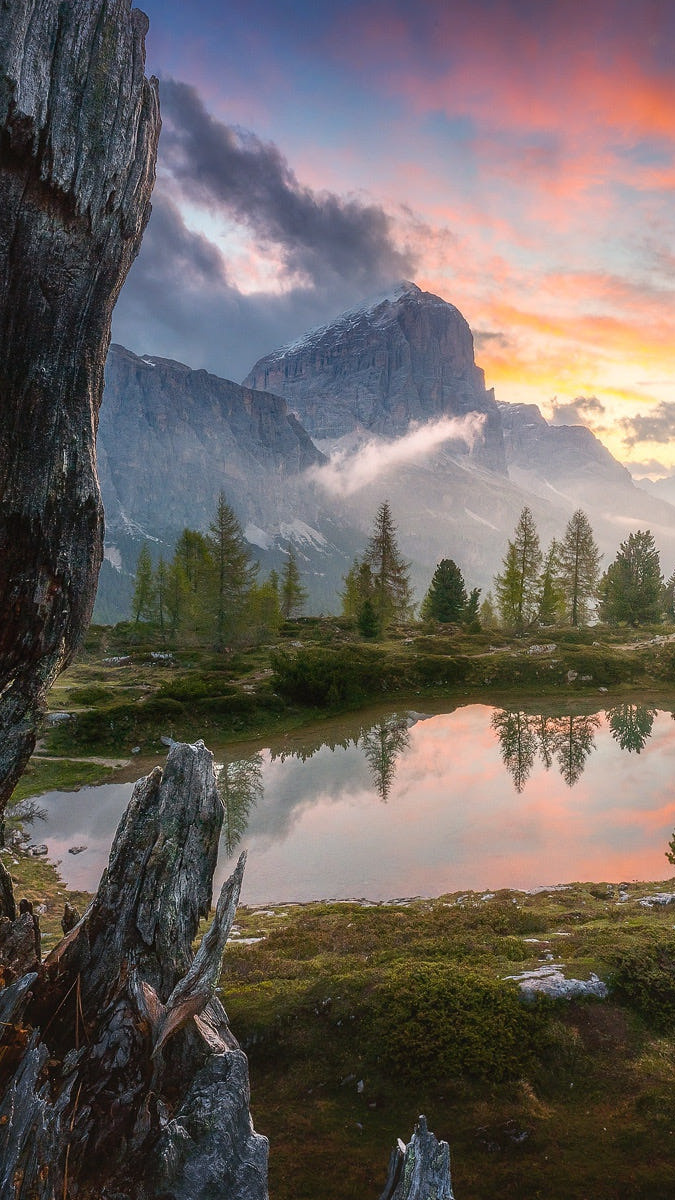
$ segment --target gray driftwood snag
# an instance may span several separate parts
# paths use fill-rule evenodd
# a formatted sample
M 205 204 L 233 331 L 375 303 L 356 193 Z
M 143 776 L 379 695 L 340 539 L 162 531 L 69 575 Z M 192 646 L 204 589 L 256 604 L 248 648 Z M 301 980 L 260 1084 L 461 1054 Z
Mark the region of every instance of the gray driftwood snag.
M 391 1155 L 388 1179 L 380 1200 L 454 1200 L 451 1183 L 449 1148 L 447 1142 L 438 1140 L 428 1129 L 425 1116 L 420 1116 L 413 1135 L 407 1146 L 400 1140 Z
M 233 920 L 243 875 L 244 855 L 222 890 L 215 916 L 195 955 L 191 949 L 201 918 L 208 914 L 223 808 L 215 786 L 212 755 L 201 744 L 172 746 L 165 766 L 138 783 L 119 828 L 96 897 L 80 921 L 38 967 L 0 992 L 0 1200 L 50 1200 L 77 1195 L 78 1200 L 159 1200 L 267 1200 L 267 1140 L 254 1132 L 250 1116 L 247 1060 L 229 1028 L 226 1014 L 215 993 L 224 947 Z
M 95 440 L 113 307 L 138 248 L 149 216 L 160 122 L 157 81 L 144 78 L 146 15 L 131 8 L 131 0 L 0 0 L 0 814 L 34 746 L 36 725 L 47 688 L 72 655 L 91 615 L 102 554 L 103 519 L 95 462 Z

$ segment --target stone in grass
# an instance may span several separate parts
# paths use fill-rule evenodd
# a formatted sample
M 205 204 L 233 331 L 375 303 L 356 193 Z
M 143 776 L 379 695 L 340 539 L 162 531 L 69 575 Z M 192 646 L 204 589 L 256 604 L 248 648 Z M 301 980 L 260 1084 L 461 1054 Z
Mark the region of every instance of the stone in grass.
M 565 978 L 561 968 L 564 964 L 554 967 L 542 967 L 517 975 L 503 977 L 518 983 L 522 1001 L 531 1002 L 539 995 L 546 995 L 553 999 L 568 999 L 592 996 L 604 1000 L 608 994 L 608 986 L 593 973 L 587 981 Z

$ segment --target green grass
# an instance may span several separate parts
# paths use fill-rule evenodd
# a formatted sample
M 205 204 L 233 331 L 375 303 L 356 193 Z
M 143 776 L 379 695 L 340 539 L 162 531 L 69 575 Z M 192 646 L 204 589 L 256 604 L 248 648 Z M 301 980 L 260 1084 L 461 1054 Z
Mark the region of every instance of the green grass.
M 316 1197 L 317 1181 L 329 1177 L 331 1200 L 378 1196 L 385 1180 L 388 1155 L 397 1137 L 409 1138 L 417 1115 L 424 1111 L 434 1132 L 450 1142 L 456 1195 L 464 1200 L 484 1200 L 503 1194 L 527 1200 L 592 1196 L 597 1200 L 675 1196 L 672 1106 L 675 1082 L 675 1032 L 672 909 L 645 909 L 636 901 L 650 890 L 675 888 L 671 882 L 631 887 L 626 903 L 607 885 L 580 885 L 536 895 L 501 891 L 494 899 L 450 896 L 400 907 L 316 904 L 239 911 L 241 934 L 264 938 L 256 945 L 229 944 L 224 963 L 222 994 L 233 1028 L 249 1054 L 255 1126 L 271 1138 L 270 1192 L 278 1200 Z M 566 976 L 585 978 L 596 969 L 614 988 L 609 1000 L 523 1006 L 505 976 L 542 963 L 547 952 L 564 960 Z

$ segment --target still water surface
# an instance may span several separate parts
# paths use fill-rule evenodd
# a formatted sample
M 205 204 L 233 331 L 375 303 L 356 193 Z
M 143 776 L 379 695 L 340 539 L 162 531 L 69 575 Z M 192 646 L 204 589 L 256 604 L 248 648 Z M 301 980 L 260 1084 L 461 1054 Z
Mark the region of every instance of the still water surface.
M 474 704 L 436 715 L 403 712 L 356 718 L 326 740 L 327 725 L 320 734 L 303 733 L 237 758 L 218 752 L 219 787 L 227 809 L 216 884 L 227 875 L 232 856 L 246 846 L 249 856 L 242 898 L 250 904 L 326 898 L 429 896 L 465 889 L 528 888 L 577 880 L 663 879 L 672 872 L 664 854 L 675 825 L 675 722 L 670 711 L 627 703 L 602 711 L 551 716 Z M 82 788 L 79 792 L 51 792 L 38 799 L 46 818 L 33 826 L 34 840 L 46 842 L 69 887 L 93 890 L 106 863 L 114 831 L 132 791 L 131 783 Z M 74 856 L 68 848 L 83 845 L 88 849 Z

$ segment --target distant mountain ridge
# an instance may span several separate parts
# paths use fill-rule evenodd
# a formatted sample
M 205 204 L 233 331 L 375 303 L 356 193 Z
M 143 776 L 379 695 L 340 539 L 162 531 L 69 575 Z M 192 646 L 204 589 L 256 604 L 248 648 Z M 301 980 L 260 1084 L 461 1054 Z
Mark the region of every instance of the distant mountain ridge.
M 150 539 L 170 558 L 177 533 L 186 525 L 206 530 L 221 488 L 236 511 L 253 551 L 265 570 L 280 565 L 290 543 L 296 547 L 312 611 L 335 611 L 343 576 L 353 556 L 362 551 L 378 502 L 388 498 L 398 525 L 402 550 L 412 563 L 413 582 L 420 598 L 439 559 L 453 556 L 471 586 L 489 587 L 524 503 L 531 507 L 544 544 L 560 534 L 577 506 L 586 509 L 607 562 L 631 529 L 652 528 L 668 575 L 675 560 L 675 507 L 636 486 L 628 472 L 586 426 L 551 426 L 535 405 L 497 404 L 473 358 L 473 338 L 457 308 L 407 282 L 260 360 L 242 386 L 169 360 L 132 354 L 118 346 L 110 347 L 99 435 L 99 462 L 108 533 L 98 615 L 111 620 L 121 616 L 141 542 Z M 483 437 L 473 451 L 457 440 L 431 445 L 422 455 L 399 455 L 397 438 L 405 450 L 409 433 L 444 416 L 463 416 L 472 411 L 484 416 Z M 283 398 L 249 384 L 283 387 Z M 332 457 L 329 465 L 302 422 Z M 360 466 L 357 489 L 343 486 Z

